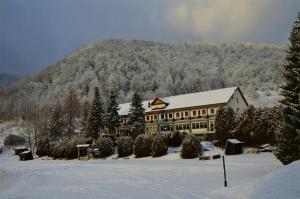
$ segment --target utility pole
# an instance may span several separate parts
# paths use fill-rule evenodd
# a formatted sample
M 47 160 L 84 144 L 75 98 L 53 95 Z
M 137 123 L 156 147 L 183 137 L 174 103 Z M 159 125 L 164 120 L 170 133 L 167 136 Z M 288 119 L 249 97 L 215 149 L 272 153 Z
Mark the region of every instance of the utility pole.
M 227 187 L 227 183 L 226 174 L 225 159 L 223 154 L 222 158 L 223 162 L 224 178 L 224 187 Z

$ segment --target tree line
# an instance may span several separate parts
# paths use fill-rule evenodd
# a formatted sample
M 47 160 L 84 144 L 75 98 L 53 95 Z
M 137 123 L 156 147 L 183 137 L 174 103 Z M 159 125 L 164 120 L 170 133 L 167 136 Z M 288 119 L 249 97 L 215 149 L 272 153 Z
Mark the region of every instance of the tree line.
M 275 134 L 276 130 L 282 122 L 282 106 L 276 106 L 269 108 L 256 108 L 253 106 L 248 107 L 247 109 L 240 113 L 236 113 L 231 107 L 225 106 L 217 110 L 215 125 L 216 132 L 216 136 L 221 142 L 224 145 L 227 139 L 234 138 L 238 139 L 244 142 L 249 145 L 255 145 L 268 143 L 272 144 L 276 144 L 276 138 Z
M 120 127 L 120 115 L 118 114 L 119 108 L 116 91 L 112 90 L 106 103 L 103 102 L 101 98 L 99 88 L 95 86 L 94 91 L 94 97 L 91 104 L 87 101 L 81 106 L 75 90 L 74 88 L 70 88 L 68 94 L 64 99 L 64 103 L 62 106 L 58 100 L 50 115 L 48 129 L 45 134 L 52 140 L 58 140 L 64 138 L 70 138 L 74 135 L 79 135 L 86 138 L 91 138 L 95 140 L 99 137 L 100 134 L 108 134 L 113 135 L 118 127 Z M 135 92 L 132 99 L 128 117 L 129 119 L 128 124 L 129 128 L 133 129 L 135 134 L 139 134 L 144 132 L 144 127 L 145 123 L 144 114 L 145 111 L 142 105 L 142 98 L 138 92 Z

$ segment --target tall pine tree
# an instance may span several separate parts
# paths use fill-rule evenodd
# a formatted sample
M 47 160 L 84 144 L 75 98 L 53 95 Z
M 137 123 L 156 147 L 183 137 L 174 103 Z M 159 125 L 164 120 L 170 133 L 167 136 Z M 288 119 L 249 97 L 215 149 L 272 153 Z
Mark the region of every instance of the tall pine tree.
M 83 135 L 85 135 L 88 121 L 90 108 L 90 105 L 88 101 L 85 101 L 84 105 L 83 103 L 81 114 L 82 112 L 81 117 L 81 122 L 80 120 L 81 129 L 80 127 L 81 135 L 85 136 Z
M 290 44 L 287 51 L 286 62 L 284 66 L 284 83 L 281 87 L 282 89 L 281 93 L 284 98 L 280 101 L 283 106 L 283 112 L 284 122 L 283 124 L 277 133 L 277 142 L 278 142 L 276 154 L 277 158 L 284 164 L 288 164 L 296 160 L 300 160 L 300 13 L 298 13 L 298 18 L 294 24 L 289 38 Z
M 114 90 L 112 90 L 110 94 L 108 103 L 107 104 L 107 108 L 105 116 L 105 125 L 108 130 L 108 131 L 109 134 L 113 134 L 116 128 L 118 128 L 120 125 L 120 117 L 118 113 L 119 109 L 119 107 L 117 101 L 116 91 Z
M 129 120 L 128 122 L 134 130 L 135 131 L 135 135 L 140 134 L 144 132 L 145 124 L 145 110 L 143 107 L 142 103 L 142 99 L 138 92 L 135 92 L 132 98 L 132 102 L 130 106 L 129 115 Z
M 236 114 L 232 108 L 230 107 L 224 106 L 217 111 L 215 123 L 216 137 L 220 140 L 222 144 L 226 144 L 225 143 L 228 138 L 230 138 L 230 132 L 235 128 L 235 124 Z
M 80 117 L 80 103 L 77 95 L 75 89 L 71 87 L 69 90 L 68 95 L 65 97 L 64 102 L 64 117 L 66 128 L 66 135 L 69 139 L 74 134 L 76 126 L 76 122 L 75 119 Z
M 95 87 L 94 99 L 91 107 L 87 123 L 86 130 L 86 137 L 91 137 L 95 139 L 97 139 L 98 138 L 101 131 L 104 127 L 104 122 L 103 120 L 104 112 L 100 95 L 99 88 L 97 87 Z
M 60 138 L 61 138 L 63 130 L 64 130 L 64 126 L 63 117 L 62 119 L 63 114 L 61 105 L 59 101 L 57 101 L 52 110 L 49 123 L 49 137 L 51 141 L 54 141 L 59 139 Z

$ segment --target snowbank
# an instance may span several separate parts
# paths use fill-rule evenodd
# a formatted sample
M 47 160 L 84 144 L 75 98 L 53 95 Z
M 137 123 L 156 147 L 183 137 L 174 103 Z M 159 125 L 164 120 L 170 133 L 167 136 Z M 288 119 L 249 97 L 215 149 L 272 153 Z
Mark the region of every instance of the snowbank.
M 260 181 L 254 188 L 254 190 L 250 197 L 252 199 L 284 199 L 282 198 L 291 199 L 299 199 L 300 197 L 300 160 L 299 160 L 283 167 L 280 169 L 272 173 L 261 180 Z

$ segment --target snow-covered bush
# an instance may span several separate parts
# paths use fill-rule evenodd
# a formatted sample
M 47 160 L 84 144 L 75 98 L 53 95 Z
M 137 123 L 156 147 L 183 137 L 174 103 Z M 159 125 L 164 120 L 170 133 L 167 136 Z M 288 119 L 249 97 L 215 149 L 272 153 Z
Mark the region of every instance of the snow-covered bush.
M 65 141 L 57 141 L 52 143 L 51 144 L 51 155 L 52 157 L 57 159 L 58 158 L 65 158 L 65 154 L 66 146 L 67 142 Z
M 169 145 L 173 147 L 177 147 L 181 145 L 184 138 L 186 134 L 187 133 L 183 132 L 182 133 L 178 131 L 176 131 L 169 134 Z
M 181 153 L 181 157 L 185 159 L 190 159 L 198 157 L 200 155 L 202 155 L 202 147 L 199 138 L 194 135 L 188 135 L 183 139 Z
M 4 145 L 7 146 L 13 146 L 25 144 L 26 142 L 25 138 L 21 136 L 12 134 L 10 134 L 6 137 L 5 137 L 4 141 Z
M 134 153 L 137 158 L 140 157 L 146 157 L 151 155 L 152 150 L 153 136 L 150 134 L 141 134 L 136 137 L 134 147 Z
M 168 150 L 168 144 L 167 139 L 166 141 L 167 136 L 160 133 L 158 134 L 154 137 L 154 139 L 152 145 L 152 156 L 154 157 L 158 157 L 164 155 L 166 155 Z
M 45 156 L 49 155 L 47 156 L 51 155 L 51 151 L 50 142 L 48 138 L 47 137 L 43 139 L 42 138 L 38 139 L 37 145 L 36 154 L 41 157 L 41 156 Z
M 95 142 L 94 147 L 94 148 L 98 149 L 100 152 L 100 157 L 102 158 L 112 155 L 114 151 L 113 144 L 113 140 L 108 137 L 101 137 Z
M 83 138 L 79 137 L 75 137 L 71 139 L 66 142 L 65 149 L 65 158 L 70 159 L 74 159 L 78 157 L 78 148 L 76 146 L 79 144 L 84 144 L 85 142 L 85 140 Z M 80 155 L 86 155 L 84 154 L 80 153 L 82 154 Z
M 132 138 L 128 136 L 129 137 L 121 137 L 117 139 L 116 144 L 117 142 L 117 146 L 118 156 L 121 157 L 128 156 L 132 154 L 133 152 L 133 142 Z
M 54 158 L 60 158 L 73 159 L 77 158 L 78 154 L 78 150 L 76 146 L 76 145 L 85 143 L 84 142 L 84 139 L 80 137 L 75 137 L 69 140 L 57 141 L 49 144 L 49 148 L 51 149 L 51 156 Z

